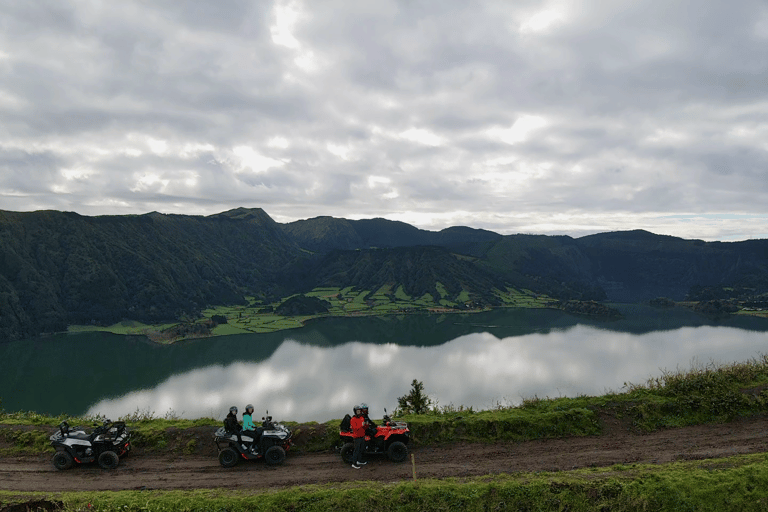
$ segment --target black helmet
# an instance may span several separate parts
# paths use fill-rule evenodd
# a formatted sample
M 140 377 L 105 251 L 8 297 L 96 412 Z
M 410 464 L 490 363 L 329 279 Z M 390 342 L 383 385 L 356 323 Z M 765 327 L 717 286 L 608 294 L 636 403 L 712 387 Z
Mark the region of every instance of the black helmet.
M 237 415 L 238 411 L 237 407 L 236 406 L 232 406 L 231 408 L 230 406 L 229 412 L 233 414 Z
M 357 405 L 353 406 L 353 411 L 356 416 L 358 412 L 362 413 L 362 409 L 360 405 Z
M 245 408 L 245 412 L 249 414 L 252 414 L 254 410 L 254 406 L 252 404 L 248 404 Z
M 363 414 L 366 415 L 368 414 L 368 405 L 365 403 L 361 403 L 359 406 L 362 411 Z

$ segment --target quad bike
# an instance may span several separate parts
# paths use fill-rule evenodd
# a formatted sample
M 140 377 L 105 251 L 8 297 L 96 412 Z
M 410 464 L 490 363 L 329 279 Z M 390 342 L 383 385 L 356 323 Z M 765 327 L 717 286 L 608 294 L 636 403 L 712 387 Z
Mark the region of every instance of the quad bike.
M 366 433 L 364 455 L 378 455 L 385 454 L 392 462 L 403 462 L 408 456 L 408 445 L 410 438 L 410 432 L 406 422 L 392 420 L 385 409 L 382 424 L 370 429 Z M 352 463 L 354 450 L 352 432 L 349 426 L 349 419 L 348 415 L 342 421 L 340 432 L 340 438 L 342 445 L 340 452 L 342 458 L 345 463 Z
M 53 466 L 59 470 L 69 469 L 75 463 L 90 463 L 97 461 L 98 465 L 105 469 L 115 469 L 119 463 L 119 458 L 131 449 L 130 438 L 130 432 L 122 421 L 113 422 L 109 420 L 105 420 L 102 425 L 94 424 L 95 427 L 91 433 L 86 432 L 84 427 L 71 428 L 66 421 L 60 423 L 59 430 L 50 436 L 51 445 L 57 450 L 52 459 Z
M 233 432 L 228 432 L 224 427 L 220 427 L 214 434 L 214 440 L 219 451 L 219 461 L 222 466 L 227 468 L 235 466 L 241 458 L 245 460 L 252 460 L 262 458 L 270 465 L 277 465 L 283 462 L 291 445 L 291 431 L 285 426 L 277 422 L 272 422 L 272 416 L 262 417 L 262 425 L 257 431 L 257 438 L 255 442 L 253 436 L 243 433 L 247 431 Z

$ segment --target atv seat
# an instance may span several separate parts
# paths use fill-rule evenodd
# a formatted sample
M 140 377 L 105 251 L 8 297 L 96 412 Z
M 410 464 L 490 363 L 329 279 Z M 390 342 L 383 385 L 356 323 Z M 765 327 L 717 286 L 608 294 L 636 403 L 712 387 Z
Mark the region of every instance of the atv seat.
M 340 424 L 340 430 L 345 431 L 351 431 L 351 416 L 347 413 L 342 420 Z
M 73 439 L 91 441 L 92 435 L 82 431 L 70 430 L 64 435 L 68 438 Z

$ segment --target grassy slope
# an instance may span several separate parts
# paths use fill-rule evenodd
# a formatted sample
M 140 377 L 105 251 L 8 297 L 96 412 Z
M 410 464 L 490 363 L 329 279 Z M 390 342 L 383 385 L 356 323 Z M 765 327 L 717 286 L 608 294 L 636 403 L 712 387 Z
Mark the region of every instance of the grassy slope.
M 260 492 L 223 490 L 167 491 L 75 492 L 49 494 L 0 492 L 0 504 L 18 503 L 57 504 L 67 511 L 93 510 L 98 511 L 208 511 L 212 510 L 241 511 L 275 511 L 279 510 L 346 511 L 410 510 L 429 511 L 459 510 L 474 511 L 500 510 L 577 511 L 609 510 L 614 511 L 722 511 L 726 510 L 761 511 L 768 507 L 768 468 L 764 454 L 703 461 L 673 463 L 661 466 L 627 465 L 554 473 L 499 475 L 461 480 L 417 480 L 389 484 L 369 482 L 302 487 Z
M 554 511 L 607 510 L 617 511 L 740 510 L 768 510 L 768 467 L 766 453 L 700 461 L 677 462 L 664 465 L 623 465 L 554 473 L 525 473 L 456 480 L 416 480 L 391 484 L 364 482 L 255 492 L 220 490 L 175 491 L 78 492 L 52 494 L 0 492 L 0 503 L 56 502 L 66 510 L 354 510 L 501 510 L 505 509 Z M 609 414 L 629 420 L 635 428 L 648 431 L 660 428 L 730 420 L 768 411 L 768 355 L 760 359 L 727 366 L 701 366 L 686 372 L 666 373 L 641 385 L 627 384 L 627 391 L 603 396 L 528 400 L 519 407 L 502 407 L 488 411 L 444 407 L 424 415 L 404 417 L 413 432 L 414 442 L 420 445 L 461 440 L 484 441 L 528 439 L 600 434 L 599 414 Z M 4 449 L 5 455 L 45 451 L 50 428 L 62 420 L 30 413 L 1 414 L 0 424 L 33 426 L 26 429 L 3 428 L 0 432 L 13 447 Z M 218 425 L 213 419 L 189 420 L 148 418 L 136 415 L 128 419 L 137 445 L 163 450 L 169 443 L 171 430 Z M 321 424 L 292 425 L 297 438 L 303 429 L 304 450 L 325 450 L 336 442 L 338 421 Z

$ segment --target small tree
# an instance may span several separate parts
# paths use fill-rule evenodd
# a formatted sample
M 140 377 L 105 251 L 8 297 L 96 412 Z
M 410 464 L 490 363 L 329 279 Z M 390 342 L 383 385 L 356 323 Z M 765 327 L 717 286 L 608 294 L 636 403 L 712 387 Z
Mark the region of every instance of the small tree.
M 398 414 L 426 414 L 430 409 L 434 402 L 424 393 L 424 386 L 422 382 L 414 379 L 411 385 L 411 391 L 406 395 L 398 398 Z

